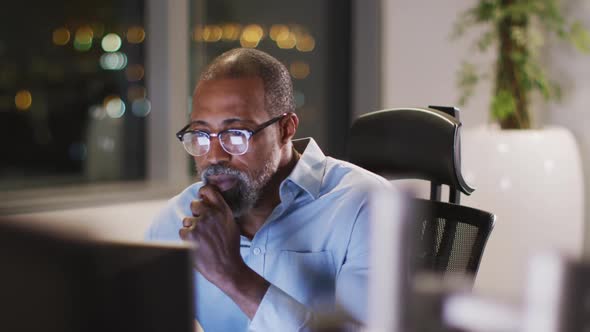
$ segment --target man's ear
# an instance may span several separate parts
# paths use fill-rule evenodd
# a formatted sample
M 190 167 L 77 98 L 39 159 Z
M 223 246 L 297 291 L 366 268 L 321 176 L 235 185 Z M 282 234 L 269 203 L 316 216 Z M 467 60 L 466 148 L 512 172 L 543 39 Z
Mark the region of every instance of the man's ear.
M 294 113 L 289 113 L 285 118 L 280 121 L 281 127 L 281 144 L 285 144 L 289 142 L 294 136 L 297 130 L 299 121 L 298 116 Z

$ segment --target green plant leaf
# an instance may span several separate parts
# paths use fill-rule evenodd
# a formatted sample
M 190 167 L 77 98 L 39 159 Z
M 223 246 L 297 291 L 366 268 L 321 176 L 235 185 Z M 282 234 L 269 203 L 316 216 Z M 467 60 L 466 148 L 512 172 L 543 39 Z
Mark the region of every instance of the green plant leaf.
M 485 22 L 494 21 L 498 17 L 499 1 L 497 0 L 480 0 L 478 4 L 472 9 L 472 14 L 477 22 Z
M 514 26 L 510 31 L 510 36 L 513 41 L 518 45 L 522 47 L 526 47 L 528 41 L 526 28 L 518 26 Z
M 477 47 L 480 52 L 484 52 L 487 51 L 490 46 L 493 45 L 497 37 L 497 32 L 494 30 L 488 30 L 482 34 L 481 38 L 479 38 L 476 42 Z
M 577 21 L 572 24 L 570 31 L 570 39 L 574 46 L 581 52 L 586 54 L 590 53 L 590 34 L 588 30 L 583 26 L 581 22 Z
M 460 92 L 458 103 L 461 106 L 465 106 L 467 101 L 473 94 L 476 86 L 479 80 L 479 75 L 477 71 L 477 67 L 473 64 L 468 62 L 463 62 L 460 69 L 458 73 L 458 84 Z
M 495 96 L 493 96 L 491 108 L 492 108 L 492 115 L 494 119 L 500 120 L 505 119 L 516 112 L 516 102 L 514 96 L 508 91 L 504 90 L 500 90 Z
M 455 40 L 463 36 L 468 28 L 473 26 L 476 22 L 471 12 L 467 11 L 459 15 L 459 16 L 453 25 L 451 36 L 451 40 Z
M 547 79 L 545 74 L 539 67 L 535 66 L 529 66 L 529 68 L 533 67 L 529 75 L 532 85 L 531 87 L 539 91 L 545 100 L 550 100 L 553 96 L 553 91 L 552 87 L 550 83 Z

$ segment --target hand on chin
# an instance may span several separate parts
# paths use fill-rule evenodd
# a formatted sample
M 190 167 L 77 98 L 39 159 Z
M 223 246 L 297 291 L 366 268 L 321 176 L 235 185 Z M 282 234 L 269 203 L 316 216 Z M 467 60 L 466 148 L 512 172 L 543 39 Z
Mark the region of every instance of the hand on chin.
M 208 177 L 206 183 L 211 185 L 217 188 L 220 192 L 224 192 L 229 190 L 235 187 L 238 181 L 236 177 L 231 175 L 214 175 Z

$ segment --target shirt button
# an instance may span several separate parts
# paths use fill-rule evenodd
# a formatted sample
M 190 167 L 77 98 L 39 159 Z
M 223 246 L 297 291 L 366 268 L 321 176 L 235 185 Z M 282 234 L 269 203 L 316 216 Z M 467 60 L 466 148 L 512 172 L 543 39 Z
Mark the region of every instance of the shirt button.
M 257 247 L 256 246 L 253 250 L 253 254 L 255 255 L 259 255 L 261 253 L 261 249 Z

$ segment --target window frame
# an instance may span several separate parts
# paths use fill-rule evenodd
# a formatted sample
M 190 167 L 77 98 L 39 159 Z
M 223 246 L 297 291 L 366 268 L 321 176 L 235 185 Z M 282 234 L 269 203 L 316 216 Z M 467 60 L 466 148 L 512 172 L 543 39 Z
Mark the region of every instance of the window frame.
M 190 40 L 189 35 L 189 0 L 162 1 L 158 0 L 146 0 L 145 24 L 146 28 L 146 79 L 148 95 L 152 105 L 152 111 L 147 118 L 146 153 L 146 179 L 138 181 L 124 181 L 107 183 L 75 184 L 67 186 L 0 191 L 0 215 L 26 213 L 137 201 L 141 200 L 170 198 L 191 183 L 191 176 L 188 165 L 188 156 L 173 134 L 185 124 L 189 108 L 188 49 Z

